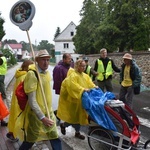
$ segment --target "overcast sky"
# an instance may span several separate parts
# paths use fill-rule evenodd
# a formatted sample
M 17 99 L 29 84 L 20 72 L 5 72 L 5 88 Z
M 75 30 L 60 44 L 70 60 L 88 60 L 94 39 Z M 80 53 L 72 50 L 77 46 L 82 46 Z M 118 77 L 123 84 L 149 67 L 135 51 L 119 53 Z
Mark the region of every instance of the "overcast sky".
M 35 5 L 36 11 L 36 12 L 34 17 L 32 21 L 33 23 L 32 27 L 29 30 L 29 35 L 32 43 L 35 44 L 39 43 L 42 40 L 47 40 L 51 43 L 54 44 L 53 38 L 57 28 L 59 26 L 62 32 L 69 24 L 72 20 L 77 26 L 79 23 L 80 19 L 79 12 L 82 8 L 83 4 L 83 0 L 29 0 Z M 10 11 L 13 5 L 17 2 L 19 2 L 16 0 L 2 0 L 4 1 L 0 4 L 0 8 L 1 16 L 5 21 L 4 25 L 4 29 L 6 33 L 2 40 L 9 39 L 16 39 L 18 43 L 19 42 L 22 41 L 29 42 L 28 40 L 27 33 L 26 31 L 22 31 L 19 27 L 15 25 L 11 22 L 9 17 Z

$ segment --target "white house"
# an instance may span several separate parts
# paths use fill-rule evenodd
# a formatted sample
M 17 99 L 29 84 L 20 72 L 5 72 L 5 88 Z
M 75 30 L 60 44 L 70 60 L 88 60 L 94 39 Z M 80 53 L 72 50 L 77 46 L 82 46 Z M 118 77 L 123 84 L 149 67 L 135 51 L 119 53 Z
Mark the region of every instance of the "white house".
M 18 59 L 21 59 L 22 57 L 22 44 L 5 44 L 3 48 L 5 49 L 9 49 L 12 53 L 13 54 L 15 54 Z
M 22 51 L 22 59 L 30 59 L 31 58 L 30 54 L 27 50 L 23 50 L 25 51 Z
M 62 55 L 65 53 L 70 53 L 72 56 L 74 60 L 79 56 L 79 54 L 75 54 L 74 49 L 75 51 L 75 47 L 73 42 L 72 39 L 76 33 L 76 25 L 71 21 L 69 25 L 54 39 L 55 45 L 55 50 L 56 62 L 60 62 L 58 61 L 62 59 Z

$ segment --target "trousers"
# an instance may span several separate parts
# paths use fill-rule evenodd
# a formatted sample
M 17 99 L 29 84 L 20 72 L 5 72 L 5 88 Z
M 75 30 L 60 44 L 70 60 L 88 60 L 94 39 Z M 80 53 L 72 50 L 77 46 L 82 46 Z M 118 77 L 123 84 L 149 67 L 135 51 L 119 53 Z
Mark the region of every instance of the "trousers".
M 61 140 L 59 138 L 55 139 L 49 140 L 51 144 L 53 150 L 62 150 Z M 19 150 L 28 150 L 35 144 L 31 142 L 26 142 L 24 141 L 20 147 Z

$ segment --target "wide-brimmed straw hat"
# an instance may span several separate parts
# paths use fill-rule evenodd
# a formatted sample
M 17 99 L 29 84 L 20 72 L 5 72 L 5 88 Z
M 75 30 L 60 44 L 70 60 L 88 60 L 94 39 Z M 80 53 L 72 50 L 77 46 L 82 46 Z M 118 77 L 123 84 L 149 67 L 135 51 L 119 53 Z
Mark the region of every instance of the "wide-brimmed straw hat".
M 41 57 L 39 58 L 44 57 L 49 57 L 50 58 L 51 57 L 47 51 L 46 49 L 42 50 L 41 50 L 37 53 L 36 58 L 38 58 Z
M 127 59 L 132 60 L 132 55 L 128 53 L 126 53 L 125 55 L 124 53 L 123 59 Z

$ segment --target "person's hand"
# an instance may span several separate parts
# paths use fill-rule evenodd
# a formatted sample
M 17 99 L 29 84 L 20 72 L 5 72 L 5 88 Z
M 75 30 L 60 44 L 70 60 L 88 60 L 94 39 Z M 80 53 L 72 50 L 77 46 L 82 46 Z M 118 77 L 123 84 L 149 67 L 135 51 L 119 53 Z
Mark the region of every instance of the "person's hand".
M 97 86 L 95 86 L 95 88 L 100 88 Z
M 51 127 L 54 123 L 54 121 L 53 120 L 46 117 L 45 117 L 41 120 L 45 126 L 47 126 Z
M 85 92 L 91 91 L 88 89 L 84 89 L 84 93 Z

